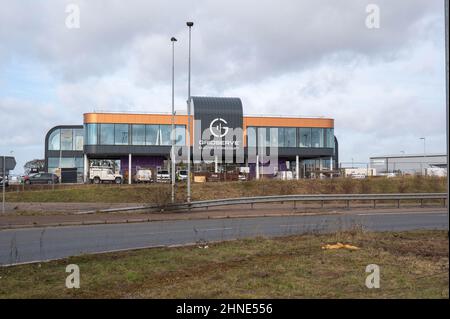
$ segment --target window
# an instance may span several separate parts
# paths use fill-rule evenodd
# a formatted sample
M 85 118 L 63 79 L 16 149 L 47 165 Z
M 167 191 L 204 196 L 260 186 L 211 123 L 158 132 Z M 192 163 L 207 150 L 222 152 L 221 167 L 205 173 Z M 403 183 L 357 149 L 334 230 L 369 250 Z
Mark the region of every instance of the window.
M 296 128 L 285 128 L 285 139 L 284 144 L 285 142 L 285 147 L 296 147 Z
M 324 133 L 324 147 L 330 148 L 334 148 L 334 129 L 332 128 L 326 128 L 328 129 L 323 129 Z
M 159 126 L 157 125 L 146 125 L 146 145 L 158 145 L 158 136 Z
M 51 150 L 60 150 L 60 131 L 61 130 L 57 129 L 50 134 L 48 142 L 48 149 Z
M 75 166 L 75 161 L 73 157 L 69 158 L 63 157 L 61 159 L 61 168 L 74 168 Z
M 100 124 L 100 144 L 105 145 L 113 145 L 114 143 L 114 124 Z
M 160 145 L 171 145 L 171 125 L 160 125 Z
M 315 148 L 318 148 L 323 147 L 323 137 L 322 128 L 312 128 L 311 131 L 311 146 Z
M 281 147 L 296 147 L 296 128 L 278 128 L 278 146 Z
M 175 128 L 175 145 L 186 145 L 186 129 L 185 125 L 176 125 Z
M 300 147 L 311 147 L 311 129 L 309 128 L 301 128 L 299 129 L 300 139 Z
M 74 129 L 73 132 L 73 150 L 80 151 L 84 150 L 83 149 L 83 143 L 84 137 L 83 130 L 81 129 Z
M 247 146 L 250 147 L 256 147 L 256 128 L 254 127 L 247 127 Z
M 114 132 L 114 137 L 115 145 L 128 145 L 128 124 L 115 124 Z
M 48 160 L 48 166 L 49 170 L 51 168 L 55 168 L 59 167 L 59 158 L 57 157 L 49 157 Z
M 96 145 L 97 143 L 97 124 L 86 124 L 86 135 L 85 133 L 86 139 L 86 145 Z
M 135 145 L 145 145 L 145 125 L 132 125 L 132 144 Z
M 61 150 L 72 150 L 73 148 L 73 134 L 72 129 L 61 129 L 61 134 L 60 138 L 61 146 Z

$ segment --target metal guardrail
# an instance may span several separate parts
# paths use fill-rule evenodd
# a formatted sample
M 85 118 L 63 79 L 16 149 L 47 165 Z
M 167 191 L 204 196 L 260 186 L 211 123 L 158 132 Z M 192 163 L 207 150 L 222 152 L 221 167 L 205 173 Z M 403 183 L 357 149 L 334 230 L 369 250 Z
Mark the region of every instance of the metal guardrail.
M 235 205 L 250 204 L 253 209 L 253 204 L 264 203 L 275 203 L 294 202 L 294 209 L 297 202 L 321 202 L 322 208 L 325 202 L 345 201 L 349 209 L 351 201 L 373 201 L 373 207 L 376 208 L 376 202 L 382 200 L 396 201 L 399 209 L 401 200 L 418 200 L 423 207 L 423 200 L 442 200 L 445 207 L 447 199 L 447 193 L 408 193 L 410 194 L 397 193 L 392 194 L 331 194 L 309 195 L 286 195 L 266 196 L 248 197 L 221 199 L 212 200 L 196 201 L 189 203 L 179 203 L 163 205 L 151 205 L 130 207 L 96 210 L 74 213 L 77 214 L 90 214 L 100 212 L 102 213 L 146 210 L 150 212 L 159 211 L 169 211 L 186 210 L 222 206 Z

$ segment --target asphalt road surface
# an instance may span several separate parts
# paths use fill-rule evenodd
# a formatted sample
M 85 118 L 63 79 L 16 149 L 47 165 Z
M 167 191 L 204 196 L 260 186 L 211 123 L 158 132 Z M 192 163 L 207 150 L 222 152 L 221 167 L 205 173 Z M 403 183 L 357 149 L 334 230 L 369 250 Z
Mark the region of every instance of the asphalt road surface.
M 259 236 L 265 236 L 270 237 L 305 233 L 310 232 L 329 232 L 348 229 L 357 226 L 361 226 L 368 230 L 377 231 L 396 231 L 422 229 L 448 229 L 448 220 L 447 209 L 438 209 L 433 211 L 422 212 L 418 211 L 386 212 L 350 212 L 343 214 L 277 217 L 233 218 L 227 219 L 182 220 L 121 224 L 76 226 L 0 230 L 0 265 L 4 265 L 56 259 L 82 254 L 160 246 L 165 246 L 207 242 Z

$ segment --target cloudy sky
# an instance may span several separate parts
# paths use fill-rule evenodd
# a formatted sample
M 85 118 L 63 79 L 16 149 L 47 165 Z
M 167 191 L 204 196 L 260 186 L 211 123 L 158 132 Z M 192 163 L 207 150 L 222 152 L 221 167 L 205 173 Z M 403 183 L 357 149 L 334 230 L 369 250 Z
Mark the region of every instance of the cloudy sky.
M 340 160 L 367 162 L 369 156 L 390 153 L 423 153 L 422 137 L 426 137 L 427 152 L 445 152 L 445 65 L 443 0 L 283 0 L 277 1 L 253 0 L 200 1 L 80 0 L 65 1 L 57 0 L 0 0 L 0 154 L 9 154 L 12 150 L 19 163 L 16 172 L 21 172 L 24 161 L 44 157 L 44 137 L 49 128 L 59 124 L 82 124 L 82 113 L 96 110 L 162 112 L 170 112 L 171 94 L 171 36 L 176 36 L 176 109 L 184 109 L 187 92 L 187 20 L 194 21 L 192 44 L 192 95 L 235 96 L 242 98 L 245 114 L 266 114 L 331 117 L 335 119 L 335 133 L 340 142 Z M 377 4 L 380 10 L 380 28 L 366 28 L 366 8 L 369 3 Z M 66 28 L 67 4 L 77 4 L 80 10 L 80 28 Z

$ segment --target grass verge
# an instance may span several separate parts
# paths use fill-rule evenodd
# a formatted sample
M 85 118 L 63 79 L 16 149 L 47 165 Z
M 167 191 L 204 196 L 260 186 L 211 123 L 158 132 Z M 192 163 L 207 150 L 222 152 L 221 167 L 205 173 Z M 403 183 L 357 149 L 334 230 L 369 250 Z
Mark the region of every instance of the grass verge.
M 448 231 L 426 231 L 367 233 L 356 230 L 324 235 L 314 234 L 271 239 L 259 238 L 211 244 L 207 248 L 191 247 L 144 249 L 135 251 L 82 256 L 46 263 L 0 268 L 0 298 L 449 298 L 448 252 Z M 65 289 L 65 267 L 70 264 L 78 264 L 81 274 L 81 287 L 77 289 Z M 380 266 L 381 285 L 380 289 L 369 289 L 365 287 L 366 269 L 367 264 L 376 264 Z M 322 250 L 322 244 L 342 242 L 358 246 L 360 250 Z
M 446 178 L 412 176 L 410 177 L 388 178 L 374 178 L 363 180 L 356 180 L 340 178 L 321 180 L 296 180 L 290 181 L 264 180 L 244 182 L 196 183 L 192 184 L 192 200 L 220 199 L 238 197 L 274 195 L 307 194 L 337 194 L 344 193 L 348 194 L 359 193 L 413 193 L 446 192 Z M 115 203 L 155 203 L 162 204 L 170 202 L 170 185 L 157 183 L 149 185 L 78 185 L 72 188 L 67 188 L 31 191 L 9 192 L 5 195 L 8 202 L 92 202 Z M 185 183 L 179 183 L 176 189 L 177 201 L 185 201 L 186 189 Z

